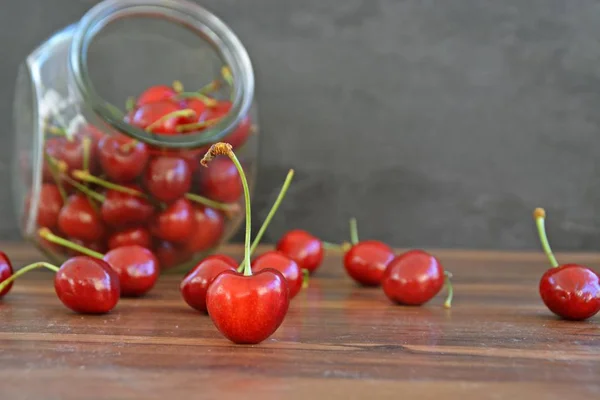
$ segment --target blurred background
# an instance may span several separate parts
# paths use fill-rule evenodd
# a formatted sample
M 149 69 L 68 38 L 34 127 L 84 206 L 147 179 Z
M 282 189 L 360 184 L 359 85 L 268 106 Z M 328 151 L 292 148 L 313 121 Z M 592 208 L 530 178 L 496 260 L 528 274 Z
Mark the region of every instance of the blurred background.
M 599 175 L 600 134 L 600 4 L 596 1 L 504 0 L 407 1 L 393 0 L 308 0 L 300 1 L 262 0 L 202 0 L 198 2 L 222 18 L 241 38 L 254 63 L 262 128 L 260 166 L 254 202 L 254 225 L 260 225 L 289 168 L 295 168 L 297 176 L 264 241 L 274 241 L 289 228 L 303 228 L 328 241 L 346 240 L 348 217 L 357 216 L 361 238 L 381 239 L 394 246 L 518 249 L 539 249 L 531 215 L 534 206 L 543 206 L 549 211 L 548 232 L 556 250 L 600 250 L 600 190 L 596 180 Z M 11 122 L 13 92 L 18 65 L 55 31 L 78 20 L 97 1 L 75 0 L 4 0 L 0 14 L 0 33 L 3 40 L 0 94 L 0 116 L 5 120 L 0 158 L 0 239 L 19 238 L 10 192 Z

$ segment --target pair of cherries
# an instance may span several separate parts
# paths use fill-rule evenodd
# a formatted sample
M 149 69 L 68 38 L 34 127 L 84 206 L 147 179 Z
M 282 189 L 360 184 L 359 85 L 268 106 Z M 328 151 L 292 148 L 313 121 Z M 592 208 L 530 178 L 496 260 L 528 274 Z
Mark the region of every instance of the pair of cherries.
M 600 310 L 600 278 L 598 274 L 586 266 L 572 263 L 559 265 L 551 249 L 545 230 L 545 210 L 537 207 L 534 211 L 534 218 L 542 247 L 552 267 L 543 274 L 539 283 L 539 293 L 543 302 L 550 311 L 566 320 L 586 320 L 597 314 Z

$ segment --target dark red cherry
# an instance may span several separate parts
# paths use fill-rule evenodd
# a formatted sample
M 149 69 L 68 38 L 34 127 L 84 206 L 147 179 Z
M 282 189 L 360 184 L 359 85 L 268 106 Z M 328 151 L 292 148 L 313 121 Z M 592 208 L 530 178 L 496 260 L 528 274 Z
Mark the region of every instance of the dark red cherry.
M 63 199 L 57 185 L 50 183 L 43 183 L 41 187 L 38 202 L 38 206 L 37 223 L 39 227 L 46 227 L 52 229 L 57 226 L 59 213 L 63 205 Z M 27 212 L 28 212 L 31 205 L 31 193 L 28 195 L 25 203 Z
M 572 320 L 585 320 L 597 314 L 600 310 L 600 278 L 595 272 L 584 266 L 576 264 L 567 264 L 547 270 L 540 280 L 539 289 L 540 294 L 543 301 L 550 311 L 565 319 Z
M 174 98 L 177 94 L 173 87 L 165 85 L 155 85 L 145 90 L 137 99 L 136 103 L 136 107 L 141 107 L 147 104 L 151 103 L 160 102 L 166 100 L 170 100 Z
M 234 130 L 223 139 L 224 142 L 231 144 L 234 150 L 245 144 L 249 137 L 251 132 L 251 120 L 248 114 L 241 119 L 241 120 Z M 204 117 L 205 120 L 209 120 L 222 118 L 228 114 L 232 105 L 230 101 L 221 101 L 218 105 L 207 110 Z
M 149 222 L 154 212 L 154 206 L 145 198 L 120 191 L 114 190 L 107 190 L 105 196 L 105 200 L 102 204 L 101 209 L 102 218 L 105 223 L 113 227 L 125 227 L 135 225 L 145 224 Z M 128 184 L 122 186 L 141 192 L 139 186 Z
M 134 112 L 130 122 L 133 125 L 145 130 L 150 127 L 153 133 L 168 134 L 178 134 L 177 130 L 177 126 L 183 124 L 195 123 L 195 117 L 173 115 L 173 117 L 164 119 L 160 123 L 158 120 L 170 114 L 183 109 L 182 104 L 169 100 L 164 100 L 143 105 Z
M 191 255 L 179 246 L 170 242 L 161 240 L 156 240 L 154 246 L 154 253 L 159 261 L 161 270 L 167 270 L 176 266 L 189 260 Z
M 194 209 L 190 202 L 185 198 L 181 198 L 169 206 L 163 211 L 157 213 L 153 218 L 150 229 L 151 233 L 160 239 L 176 243 L 185 243 L 190 239 L 190 235 L 194 232 L 195 223 L 194 216 Z
M 89 157 L 89 171 L 95 174 L 98 170 L 97 146 L 94 145 L 94 141 L 92 137 L 85 135 L 74 135 L 71 140 L 65 139 L 62 143 L 62 147 L 60 151 L 60 159 L 66 163 L 68 167 L 68 171 L 84 169 L 84 138 L 88 138 L 90 140 Z
M 270 268 L 278 271 L 283 275 L 287 282 L 289 289 L 289 293 L 290 299 L 294 298 L 301 290 L 303 282 L 303 274 L 297 263 L 279 251 L 267 251 L 254 259 L 251 264 L 253 273 Z
M 140 227 L 134 227 L 132 228 L 127 228 L 123 230 L 115 232 L 110 235 L 108 239 L 108 248 L 113 249 L 124 246 L 136 245 L 150 249 L 152 246 L 152 239 L 150 234 L 148 230 L 144 228 Z
M 383 278 L 387 266 L 395 257 L 393 250 L 387 245 L 379 241 L 371 240 L 366 240 L 353 245 L 345 254 L 344 259 L 344 266 L 349 276 L 358 283 L 367 286 L 379 286 Z
M 388 298 L 395 302 L 406 305 L 420 305 L 426 303 L 439 293 L 443 287 L 445 278 L 443 269 L 437 258 L 421 250 L 411 250 L 395 257 L 387 266 L 382 282 L 382 287 L 384 292 Z
M 227 157 L 220 156 L 211 161 L 207 168 L 203 169 L 200 181 L 200 193 L 207 197 L 216 201 L 227 203 L 232 203 L 238 200 L 241 196 L 243 192 L 243 188 L 239 174 L 233 162 Z
M 180 285 L 180 290 L 183 298 L 189 306 L 201 312 L 206 312 L 206 293 L 210 285 L 219 274 L 225 271 L 235 271 L 236 267 L 218 257 L 212 256 L 208 256 L 197 264 L 191 271 L 186 274 Z
M 144 174 L 144 182 L 145 186 L 154 198 L 167 203 L 171 203 L 180 198 L 191 189 L 191 172 L 188 165 L 182 158 L 165 156 L 160 156 L 154 158 L 150 161 Z
M 306 269 L 312 273 L 320 266 L 324 254 L 322 242 L 320 240 L 304 230 L 292 230 L 285 234 L 278 242 L 276 248 L 281 252 L 296 262 L 301 269 Z
M 58 218 L 58 226 L 61 232 L 65 233 L 68 237 L 79 239 L 86 242 L 93 242 L 102 238 L 105 233 L 105 227 L 99 214 L 92 205 L 87 197 L 79 192 L 70 196 L 60 212 Z
M 145 168 L 149 158 L 149 153 L 145 144 L 119 135 L 103 137 L 98 144 L 98 156 L 99 162 L 108 179 L 116 183 L 124 183 L 132 181 L 142 174 Z
M 222 213 L 211 208 L 201 205 L 195 205 L 193 208 L 193 215 L 194 227 L 192 232 L 187 239 L 185 247 L 189 253 L 194 253 L 206 250 L 216 245 L 222 237 L 224 230 L 224 217 Z
M 136 245 L 130 245 L 113 249 L 104 255 L 104 259 L 118 274 L 121 287 L 121 296 L 133 297 L 142 296 L 152 289 L 157 281 L 160 269 L 158 260 L 152 252 L 146 248 Z
M 4 282 L 7 279 L 12 276 L 13 272 L 13 268 L 10 260 L 4 252 L 0 252 L 0 283 Z M 11 290 L 13 284 L 11 281 L 0 293 L 0 300 L 4 296 Z
M 214 254 L 208 257 L 219 259 L 227 263 L 233 267 L 237 269 L 237 268 L 239 264 L 235 259 L 229 256 L 221 254 Z
M 55 276 L 54 282 L 56 294 L 64 305 L 75 312 L 90 314 L 102 314 L 111 311 L 118 303 L 120 290 L 119 279 L 116 273 L 105 261 L 85 256 L 78 256 L 70 259 L 63 263 Z

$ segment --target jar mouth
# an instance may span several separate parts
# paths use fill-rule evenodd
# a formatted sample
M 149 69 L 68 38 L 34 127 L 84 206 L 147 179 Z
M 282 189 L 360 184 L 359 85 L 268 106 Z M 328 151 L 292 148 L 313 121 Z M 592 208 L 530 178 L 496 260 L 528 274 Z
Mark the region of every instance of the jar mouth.
M 126 135 L 148 144 L 165 148 L 193 148 L 206 146 L 222 139 L 234 130 L 251 108 L 254 92 L 254 73 L 248 53 L 241 42 L 228 26 L 217 17 L 197 4 L 184 0 L 105 0 L 89 10 L 80 21 L 76 29 L 70 49 L 69 66 L 76 88 L 89 108 L 102 120 L 112 128 Z M 119 19 L 144 16 L 162 18 L 191 30 L 211 45 L 232 73 L 231 106 L 228 113 L 213 125 L 201 131 L 187 133 L 183 135 L 166 135 L 156 134 L 134 126 L 124 121 L 124 113 L 99 95 L 91 80 L 88 68 L 88 49 L 95 36 L 109 24 Z

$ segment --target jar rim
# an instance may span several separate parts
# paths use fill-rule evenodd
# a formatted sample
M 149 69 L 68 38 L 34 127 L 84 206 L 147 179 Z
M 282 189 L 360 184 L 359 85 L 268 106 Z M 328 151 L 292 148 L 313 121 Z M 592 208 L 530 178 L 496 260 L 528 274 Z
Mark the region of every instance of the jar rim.
M 166 148 L 193 148 L 205 146 L 220 140 L 232 132 L 250 110 L 254 94 L 254 73 L 250 58 L 244 46 L 232 30 L 219 18 L 198 4 L 185 0 L 104 0 L 92 8 L 82 17 L 75 30 L 69 56 L 69 68 L 76 86 L 84 100 L 94 113 L 114 129 L 136 139 L 149 144 Z M 87 59 L 88 48 L 95 36 L 108 24 L 118 19 L 138 16 L 151 16 L 157 18 L 164 18 L 192 30 L 213 46 L 230 70 L 233 79 L 231 105 L 228 113 L 216 123 L 203 131 L 191 132 L 184 135 L 165 135 L 155 134 L 129 124 L 124 121 L 122 112 L 99 95 L 91 81 L 88 70 Z

